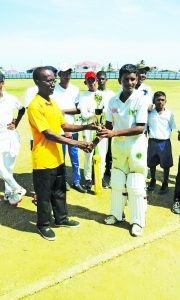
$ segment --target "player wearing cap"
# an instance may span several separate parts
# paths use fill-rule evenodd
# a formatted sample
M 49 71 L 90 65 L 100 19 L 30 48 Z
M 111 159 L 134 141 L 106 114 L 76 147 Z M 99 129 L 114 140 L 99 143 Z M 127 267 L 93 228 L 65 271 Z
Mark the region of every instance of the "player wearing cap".
M 0 121 L 0 176 L 5 182 L 5 189 L 4 200 L 9 201 L 10 204 L 15 205 L 22 200 L 22 196 L 26 194 L 26 190 L 19 185 L 16 181 L 13 176 L 13 170 L 15 162 L 16 157 L 19 151 L 20 144 L 19 135 L 16 129 L 22 117 L 25 112 L 25 109 L 16 97 L 10 94 L 3 90 L 4 83 L 5 79 L 4 75 L 0 73 L 0 116 L 1 114 Z M 13 119 L 13 113 L 15 109 L 18 110 L 18 114 L 17 119 Z
M 80 109 L 83 121 L 83 124 L 89 124 L 97 121 L 95 114 L 95 109 L 97 108 L 96 95 L 102 96 L 102 100 L 98 107 L 98 108 L 102 108 L 106 106 L 103 100 L 103 96 L 97 89 L 97 77 L 95 73 L 91 71 L 85 74 L 85 79 L 84 84 L 88 86 L 88 91 L 82 94 L 79 104 L 78 108 Z M 86 182 L 86 187 L 88 191 L 90 191 L 92 186 L 92 163 L 93 153 L 85 153 L 84 156 L 84 175 Z M 107 141 L 103 139 L 98 145 L 98 151 L 101 158 L 101 178 L 103 179 L 105 170 L 105 162 L 108 145 Z M 83 133 L 83 137 L 84 141 L 93 141 L 95 132 L 85 130 Z M 102 184 L 104 188 L 108 188 L 108 184 L 103 180 L 103 181 Z
M 136 65 L 138 70 L 138 81 L 135 88 L 136 89 L 139 91 L 144 98 L 144 100 L 148 106 L 148 111 L 151 111 L 153 107 L 153 93 L 150 86 L 145 84 L 144 83 L 147 77 L 147 73 L 150 69 L 150 67 L 145 65 L 141 63 Z
M 112 190 L 110 214 L 105 220 L 105 224 L 113 224 L 123 220 L 123 213 L 125 204 L 128 198 L 129 211 L 130 213 L 131 234 L 134 236 L 138 236 L 142 234 L 142 229 L 145 225 L 146 191 L 145 192 L 146 185 L 145 178 L 147 174 L 147 143 L 146 138 L 143 133 L 145 124 L 147 123 L 147 106 L 143 104 L 143 100 L 138 91 L 134 90 L 137 83 L 137 69 L 135 65 L 130 64 L 126 64 L 119 70 L 119 81 L 122 85 L 122 88 L 118 94 L 110 100 L 107 113 L 106 128 L 101 130 L 98 135 L 101 137 L 112 138 L 112 155 L 113 159 L 112 164 L 111 182 Z
M 72 68 L 68 63 L 62 63 L 59 68 L 58 75 L 60 78 L 60 82 L 56 84 L 54 93 L 53 93 L 52 97 L 56 102 L 64 114 L 64 116 L 68 124 L 75 124 L 75 114 L 78 114 L 77 106 L 79 102 L 80 92 L 79 88 L 74 85 L 70 83 Z M 70 158 L 73 170 L 74 180 L 73 188 L 81 193 L 85 193 L 86 189 L 83 188 L 80 183 L 81 179 L 80 172 L 78 152 L 78 147 L 75 145 L 67 145 Z M 78 133 L 64 132 L 62 130 L 62 134 L 66 137 L 74 140 L 78 140 Z M 67 173 L 66 175 L 66 189 L 69 191 L 70 187 L 67 181 Z M 65 156 L 66 148 L 66 144 L 62 144 L 64 156 Z

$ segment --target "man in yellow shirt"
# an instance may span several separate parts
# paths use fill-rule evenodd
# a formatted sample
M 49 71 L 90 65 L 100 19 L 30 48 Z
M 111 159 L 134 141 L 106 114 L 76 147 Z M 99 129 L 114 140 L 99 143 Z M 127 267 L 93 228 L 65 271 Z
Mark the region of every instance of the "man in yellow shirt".
M 75 145 L 86 152 L 91 152 L 92 144 L 87 142 L 72 140 L 60 135 L 60 127 L 65 131 L 79 131 L 87 129 L 92 130 L 98 129 L 98 127 L 92 124 L 86 125 L 73 125 L 67 124 L 58 106 L 50 97 L 54 90 L 55 84 L 55 77 L 52 71 L 45 67 L 40 67 L 35 69 L 33 76 L 34 81 L 38 88 L 38 93 L 28 107 L 28 116 L 34 142 L 32 151 L 33 169 L 33 182 L 35 191 L 37 195 L 37 227 L 40 234 L 47 240 L 55 240 L 55 232 L 50 228 L 51 214 L 51 206 L 52 208 L 56 227 L 64 226 L 69 227 L 79 227 L 79 222 L 73 220 L 69 220 L 67 215 L 66 194 L 65 169 L 62 147 L 61 143 Z

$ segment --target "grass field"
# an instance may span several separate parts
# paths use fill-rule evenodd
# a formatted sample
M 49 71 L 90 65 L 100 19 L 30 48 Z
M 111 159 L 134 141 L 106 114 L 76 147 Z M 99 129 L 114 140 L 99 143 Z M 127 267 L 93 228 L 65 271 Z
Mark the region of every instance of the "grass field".
M 177 140 L 177 134 L 176 129 L 172 135 L 172 139 L 174 162 L 169 180 L 169 192 L 162 196 L 157 193 L 162 181 L 162 170 L 157 168 L 157 185 L 155 191 L 149 195 L 149 202 L 146 220 L 146 226 L 143 237 L 136 239 L 129 235 L 129 215 L 128 206 L 125 207 L 126 221 L 116 226 L 104 226 L 104 218 L 109 214 L 110 190 L 104 190 L 102 195 L 81 194 L 72 189 L 67 193 L 68 215 L 80 221 L 81 225 L 79 229 L 54 228 L 54 223 L 52 219 L 52 227 L 58 239 L 52 243 L 43 239 L 37 234 L 36 223 L 36 207 L 32 204 L 31 194 L 33 190 L 32 179 L 32 173 L 31 154 L 29 146 L 29 127 L 26 113 L 19 126 L 19 131 L 21 135 L 21 149 L 16 161 L 15 172 L 15 177 L 19 183 L 27 189 L 27 194 L 16 209 L 4 201 L 0 201 L 0 251 L 1 255 L 0 298 L 7 299 L 25 299 L 34 300 L 47 299 L 51 300 L 60 299 L 73 300 L 110 299 L 114 300 L 121 299 L 135 300 L 144 299 L 179 299 L 177 286 L 178 278 L 179 257 L 177 254 L 179 250 L 178 235 L 177 229 L 179 218 L 169 210 L 173 201 L 174 187 L 180 144 Z M 180 106 L 178 99 L 180 92 L 180 81 L 146 81 L 152 87 L 153 91 L 162 90 L 166 92 L 168 101 L 168 106 L 174 113 L 178 128 Z M 26 88 L 33 85 L 32 80 L 6 80 L 6 90 L 15 95 L 24 103 L 24 96 Z M 117 80 L 108 80 L 108 87 L 116 92 L 119 88 Z M 72 81 L 80 87 L 81 91 L 86 89 L 81 79 Z M 66 164 L 68 168 L 68 175 L 70 175 L 71 169 L 68 154 Z M 83 166 L 83 152 L 79 151 L 81 170 Z M 0 180 L 0 194 L 3 195 L 3 182 Z M 42 294 L 34 293 L 42 289 Z M 68 176 L 72 184 L 72 177 Z
M 18 182 L 26 187 L 30 192 L 33 188 L 32 187 L 31 168 L 32 170 L 31 159 L 31 154 L 29 148 L 29 127 L 27 117 L 27 113 L 23 118 L 19 126 L 19 131 L 21 135 L 21 147 L 20 152 L 16 160 L 15 171 Z M 172 80 L 147 80 L 146 83 L 150 85 L 153 91 L 161 90 L 165 92 L 167 96 L 167 105 L 174 113 L 177 127 L 180 126 L 179 118 L 178 118 L 180 111 L 179 94 L 180 96 L 180 81 Z M 7 79 L 6 82 L 5 87 L 8 92 L 14 94 L 24 105 L 24 99 L 25 91 L 28 87 L 33 86 L 33 81 L 29 79 Z M 171 174 L 174 176 L 177 171 L 177 166 L 179 151 L 179 145 L 177 139 L 177 133 L 175 129 L 172 135 L 173 154 L 174 160 L 174 166 L 171 170 Z M 107 85 L 107 87 L 117 92 L 119 88 L 119 85 L 117 79 L 109 79 Z M 80 88 L 81 92 L 86 90 L 83 80 L 77 79 L 71 81 Z M 83 153 L 79 151 L 81 169 L 83 166 Z M 67 154 L 66 163 L 70 167 L 70 162 Z M 161 181 L 162 174 L 161 170 L 159 169 L 159 178 Z M 2 193 L 3 186 L 1 181 L 0 190 Z

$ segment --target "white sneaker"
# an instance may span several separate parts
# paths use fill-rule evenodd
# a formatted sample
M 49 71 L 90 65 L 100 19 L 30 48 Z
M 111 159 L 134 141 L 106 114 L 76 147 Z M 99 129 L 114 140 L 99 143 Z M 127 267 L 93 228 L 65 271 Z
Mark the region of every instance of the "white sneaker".
M 111 215 L 107 217 L 104 221 L 107 225 L 113 225 L 119 221 L 114 217 L 116 216 Z
M 142 227 L 137 224 L 133 224 L 132 227 L 131 232 L 132 236 L 141 236 L 142 234 Z
M 22 198 L 26 193 L 26 189 L 25 189 L 21 187 L 22 188 L 18 191 L 14 192 L 10 198 L 8 199 L 10 204 L 13 205 L 17 205 L 22 199 Z

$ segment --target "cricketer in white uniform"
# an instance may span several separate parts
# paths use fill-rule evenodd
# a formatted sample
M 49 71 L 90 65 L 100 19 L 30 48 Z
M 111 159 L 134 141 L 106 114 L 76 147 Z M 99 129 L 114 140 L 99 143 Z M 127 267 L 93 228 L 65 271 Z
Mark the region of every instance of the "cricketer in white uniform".
M 144 83 L 147 77 L 147 73 L 150 69 L 150 67 L 145 65 L 146 64 L 137 64 L 138 74 L 138 80 L 137 84 L 135 88 L 139 91 L 144 98 L 144 100 L 148 105 L 148 111 L 151 111 L 153 107 L 153 94 L 152 90 L 150 86 Z
M 61 110 L 64 114 L 64 117 L 68 124 L 72 125 L 76 123 L 75 114 L 79 113 L 78 112 L 77 107 L 79 102 L 80 96 L 80 89 L 74 85 L 70 82 L 71 78 L 72 68 L 68 63 L 62 63 L 59 68 L 58 76 L 60 77 L 60 82 L 56 84 L 54 92 L 52 98 L 58 105 Z M 77 145 L 67 145 L 70 158 L 73 170 L 73 182 L 74 180 L 73 188 L 82 193 L 84 193 L 87 191 L 80 184 L 81 179 L 79 162 L 78 149 Z M 65 135 L 65 137 L 70 138 L 74 140 L 78 140 L 78 132 L 69 133 L 71 132 L 65 133 L 62 130 L 61 134 Z M 64 156 L 66 152 L 66 145 L 62 144 Z M 66 184 L 69 188 L 69 184 L 67 184 L 67 172 L 66 174 Z
M 106 129 L 102 129 L 98 136 L 103 137 L 113 137 L 112 142 L 112 167 L 111 180 L 112 192 L 111 199 L 110 216 L 104 220 L 106 224 L 114 224 L 118 221 L 122 221 L 123 212 L 126 202 L 128 198 L 130 217 L 130 223 L 132 226 L 131 233 L 134 237 L 142 234 L 142 229 L 145 225 L 146 191 L 146 183 L 145 179 L 147 175 L 147 143 L 145 135 L 143 134 L 144 126 L 147 122 L 147 105 L 145 105 L 139 92 L 135 88 L 137 81 L 137 69 L 135 65 L 127 64 L 122 67 L 119 72 L 119 81 L 122 85 L 122 90 L 114 97 L 110 101 L 106 117 L 107 118 L 106 125 Z
M 3 86 L 5 78 L 4 75 L 0 74 L 0 112 L 1 116 L 0 121 L 0 176 L 5 182 L 5 187 L 4 200 L 8 200 L 10 204 L 15 205 L 20 201 L 22 197 L 27 191 L 19 185 L 16 181 L 13 176 L 13 170 L 15 162 L 16 157 L 19 151 L 20 145 L 20 139 L 18 131 L 15 129 L 22 117 L 25 111 L 25 109 L 17 98 L 3 90 Z M 14 110 L 18 110 L 18 115 L 16 121 L 13 117 Z
M 87 84 L 89 90 L 83 93 L 81 97 L 80 96 L 80 101 L 78 107 L 80 109 L 82 118 L 83 120 L 83 124 L 88 124 L 95 123 L 97 120 L 95 113 L 95 109 L 97 108 L 101 109 L 102 108 L 106 105 L 103 101 L 103 96 L 97 89 L 97 78 L 95 73 L 90 71 L 85 74 L 85 84 Z M 89 153 L 84 153 L 84 176 L 86 181 L 87 181 L 86 185 L 87 189 L 91 189 L 92 181 L 92 164 L 93 152 Z M 105 163 L 106 155 L 108 147 L 108 140 L 104 139 L 100 141 L 100 142 L 97 146 L 99 155 L 101 156 L 101 178 L 103 179 L 104 174 L 105 170 Z M 93 141 L 94 138 L 96 133 L 95 131 L 90 131 L 86 130 L 84 131 L 83 132 L 83 140 L 86 141 Z M 102 96 L 102 100 L 98 105 L 96 99 L 96 95 Z

